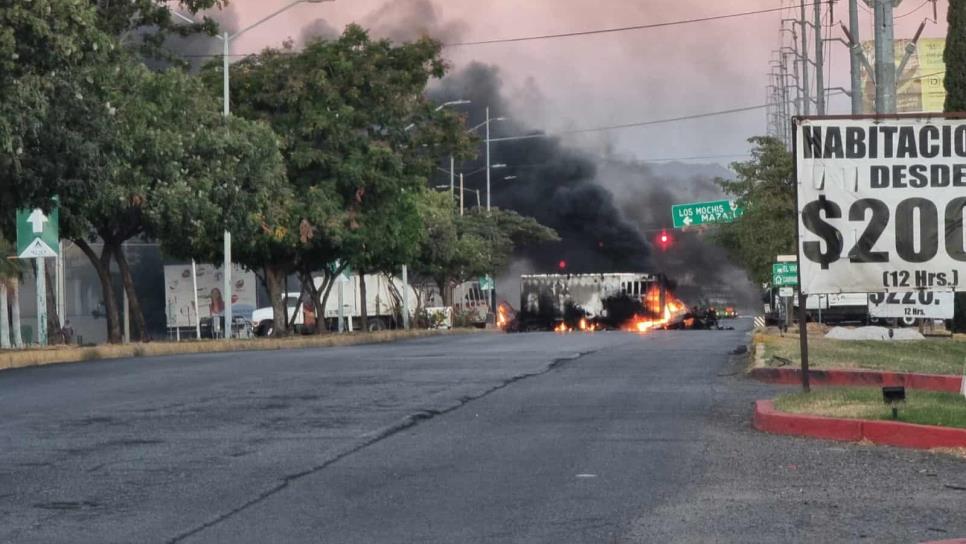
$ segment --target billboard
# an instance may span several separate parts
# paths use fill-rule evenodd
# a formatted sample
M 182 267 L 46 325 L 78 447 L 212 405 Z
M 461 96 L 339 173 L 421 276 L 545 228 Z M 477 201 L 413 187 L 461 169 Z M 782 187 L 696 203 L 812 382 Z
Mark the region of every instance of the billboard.
M 966 211 L 966 119 L 936 115 L 899 116 L 891 119 L 851 117 L 795 118 L 795 150 L 798 209 L 798 256 L 801 290 L 808 294 L 858 292 L 963 291 L 966 253 L 963 224 Z
M 916 318 L 939 319 L 952 319 L 954 315 L 954 294 L 949 292 L 918 291 L 920 292 L 892 293 L 874 293 L 869 296 L 869 314 L 875 318 Z
M 223 315 L 225 304 L 222 292 L 224 287 L 224 278 L 221 268 L 208 264 L 197 264 L 195 281 L 197 285 L 198 312 L 194 308 L 195 298 L 193 293 L 192 268 L 191 263 L 182 265 L 164 265 L 164 275 L 167 327 L 193 327 L 198 319 L 205 320 L 214 315 Z M 256 278 L 253 272 L 245 270 L 237 265 L 233 265 L 232 312 L 234 316 L 243 316 L 249 319 L 256 306 Z
M 943 111 L 946 94 L 944 84 L 945 65 L 943 59 L 945 44 L 945 38 L 920 38 L 914 51 L 905 67 L 897 86 L 897 111 L 901 113 L 936 112 Z M 862 81 L 864 112 L 875 112 L 875 85 L 867 70 L 862 69 Z M 906 53 L 906 49 L 912 42 L 908 39 L 896 39 L 895 44 L 895 57 L 897 68 Z M 869 61 L 870 65 L 874 66 L 875 60 L 874 41 L 865 41 L 863 45 L 864 52 Z

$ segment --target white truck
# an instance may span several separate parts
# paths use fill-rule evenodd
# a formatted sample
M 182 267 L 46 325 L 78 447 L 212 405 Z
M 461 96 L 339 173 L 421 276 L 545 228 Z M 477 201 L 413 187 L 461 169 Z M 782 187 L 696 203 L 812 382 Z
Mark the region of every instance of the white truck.
M 387 329 L 394 326 L 404 290 L 401 279 L 381 274 L 367 274 L 365 278 L 368 327 L 370 331 Z M 352 274 L 348 279 L 338 280 L 332 289 L 326 302 L 324 316 L 327 328 L 334 329 L 339 317 L 339 300 L 340 282 L 342 293 L 343 316 L 346 320 L 347 331 L 358 327 L 358 320 L 361 316 L 360 277 Z M 300 304 L 300 292 L 285 293 L 287 313 L 292 317 L 292 324 L 296 332 L 302 332 L 306 328 L 306 305 L 309 310 L 309 326 L 314 327 L 315 316 L 311 316 L 312 304 Z M 273 310 L 270 306 L 256 309 L 251 317 L 253 332 L 258 336 L 269 336 L 275 328 Z M 414 316 L 417 297 L 412 287 L 407 287 L 410 317 Z M 316 278 L 316 287 L 321 286 L 322 278 Z

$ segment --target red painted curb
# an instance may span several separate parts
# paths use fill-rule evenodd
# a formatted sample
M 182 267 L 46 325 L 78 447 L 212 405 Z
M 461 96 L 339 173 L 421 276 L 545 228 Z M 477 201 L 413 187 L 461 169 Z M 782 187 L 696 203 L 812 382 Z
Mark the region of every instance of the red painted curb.
M 962 380 L 960 376 L 864 370 L 809 370 L 810 385 L 823 386 L 903 386 L 913 389 L 956 393 L 960 392 Z M 801 383 L 801 370 L 796 368 L 754 368 L 748 373 L 752 378 L 768 383 L 793 385 Z
M 755 409 L 753 421 L 754 428 L 767 433 L 819 438 L 843 441 L 859 441 L 864 439 L 877 444 L 919 449 L 948 448 L 966 448 L 966 429 L 913 424 L 900 422 L 834 418 L 829 417 L 789 413 L 776 410 L 771 400 L 760 400 L 755 402 Z

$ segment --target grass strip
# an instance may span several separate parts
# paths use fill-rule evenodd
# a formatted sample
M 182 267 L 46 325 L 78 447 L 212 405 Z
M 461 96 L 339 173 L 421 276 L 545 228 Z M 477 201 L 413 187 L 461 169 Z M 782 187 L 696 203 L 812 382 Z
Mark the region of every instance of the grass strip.
M 824 388 L 808 393 L 798 393 L 779 396 L 774 402 L 776 409 L 786 412 L 852 419 L 892 420 L 891 408 L 883 402 L 881 388 Z M 904 404 L 900 404 L 898 421 L 909 423 L 950 427 L 966 428 L 966 398 L 959 394 L 910 390 L 906 390 L 907 399 Z
M 861 369 L 957 375 L 962 374 L 966 357 L 966 342 L 961 335 L 954 339 L 944 338 L 933 338 L 911 341 L 856 341 L 827 339 L 810 333 L 808 340 L 810 367 L 816 369 Z M 790 360 L 795 367 L 800 365 L 799 348 L 799 339 L 797 335 L 782 336 L 759 333 L 755 341 L 765 345 L 764 361 L 767 366 L 780 366 L 775 356 Z

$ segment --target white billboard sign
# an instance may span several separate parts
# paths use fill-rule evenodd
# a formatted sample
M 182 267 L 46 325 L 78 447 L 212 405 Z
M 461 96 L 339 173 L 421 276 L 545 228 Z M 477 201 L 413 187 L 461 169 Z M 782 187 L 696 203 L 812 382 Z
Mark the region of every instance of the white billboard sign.
M 195 298 L 192 291 L 193 285 L 191 273 L 192 267 L 190 263 L 183 265 L 165 265 L 164 270 L 164 277 L 167 323 L 167 327 L 193 327 L 199 318 L 204 320 L 214 315 L 223 315 L 225 304 L 222 292 L 224 279 L 221 268 L 208 264 L 196 264 L 197 275 L 196 280 L 198 290 L 197 295 L 199 310 L 195 311 Z M 256 306 L 256 278 L 254 273 L 234 264 L 232 272 L 233 287 L 232 292 L 232 315 L 250 318 Z
M 884 118 L 797 118 L 795 125 L 795 151 L 799 225 L 798 249 L 802 292 L 809 293 L 936 291 L 962 291 L 966 280 L 966 246 L 963 224 L 966 207 L 966 120 L 925 115 Z
M 876 318 L 907 318 L 952 319 L 954 314 L 954 294 L 949 292 L 918 291 L 920 292 L 888 293 L 873 293 L 869 295 L 869 315 Z

